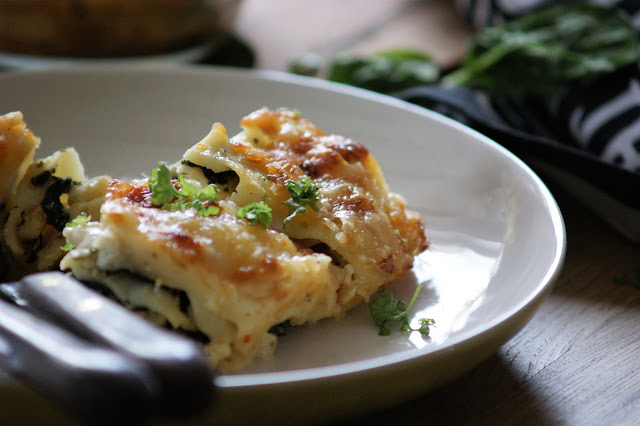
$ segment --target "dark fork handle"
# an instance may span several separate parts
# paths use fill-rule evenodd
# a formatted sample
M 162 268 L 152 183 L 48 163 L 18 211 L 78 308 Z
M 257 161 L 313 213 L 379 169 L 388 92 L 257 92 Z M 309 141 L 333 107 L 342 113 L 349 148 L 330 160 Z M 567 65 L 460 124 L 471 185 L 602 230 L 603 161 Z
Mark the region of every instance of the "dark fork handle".
M 157 384 L 149 369 L 142 363 L 114 351 L 86 342 L 50 323 L 0 299 L 0 366 L 55 402 L 80 419 L 92 423 L 135 423 L 148 417 L 152 413 L 153 397 L 157 391 Z
M 46 272 L 25 277 L 20 284 L 18 291 L 21 299 L 25 300 L 30 310 L 85 338 L 106 345 L 143 362 L 152 372 L 157 379 L 159 387 L 157 398 L 157 413 L 164 414 L 186 416 L 195 414 L 211 404 L 214 390 L 212 369 L 202 353 L 201 347 L 194 341 L 178 334 L 162 329 L 85 286 L 67 274 L 60 272 Z

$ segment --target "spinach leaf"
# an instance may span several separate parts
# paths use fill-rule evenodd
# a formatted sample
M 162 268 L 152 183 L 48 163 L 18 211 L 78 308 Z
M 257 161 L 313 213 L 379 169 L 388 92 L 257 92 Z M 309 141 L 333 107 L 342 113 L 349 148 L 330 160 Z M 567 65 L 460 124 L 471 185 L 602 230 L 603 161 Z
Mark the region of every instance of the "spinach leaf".
M 439 68 L 430 57 L 420 52 L 409 49 L 399 49 L 379 53 L 369 56 L 357 56 L 347 53 L 339 53 L 333 59 L 327 80 L 344 83 L 382 93 L 391 93 L 418 85 L 435 83 L 439 78 Z
M 357 55 L 349 52 L 340 52 L 334 56 L 329 66 L 326 78 L 331 81 L 347 84 L 386 94 L 423 84 L 432 84 L 438 81 L 440 74 L 439 68 L 431 58 L 425 54 L 411 49 L 397 49 L 366 56 Z M 289 69 L 292 73 L 309 76 L 320 76 L 323 66 L 323 58 L 317 52 L 310 52 L 292 61 L 289 65 Z
M 72 183 L 71 178 L 60 179 L 52 175 L 54 181 L 46 190 L 44 196 L 40 204 L 41 208 L 45 214 L 48 224 L 52 225 L 56 230 L 61 231 L 63 230 L 66 224 L 70 220 L 70 216 L 60 199 L 61 195 L 70 191 Z
M 461 68 L 443 79 L 443 83 L 450 86 L 469 85 L 504 94 L 543 94 L 552 92 L 570 82 L 587 82 L 601 75 L 638 61 L 638 39 L 636 31 L 628 15 L 622 9 L 583 3 L 568 3 L 547 7 L 500 26 L 487 28 L 475 38 Z

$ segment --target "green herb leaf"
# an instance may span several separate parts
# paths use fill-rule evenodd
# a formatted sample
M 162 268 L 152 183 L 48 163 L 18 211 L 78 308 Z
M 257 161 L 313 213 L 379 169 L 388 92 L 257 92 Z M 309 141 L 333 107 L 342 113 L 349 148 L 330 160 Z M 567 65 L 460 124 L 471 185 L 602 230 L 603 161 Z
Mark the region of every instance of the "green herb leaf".
M 393 93 L 413 86 L 436 83 L 439 77 L 439 68 L 431 58 L 420 52 L 407 49 L 400 49 L 378 53 L 370 56 L 357 56 L 344 52 L 337 54 L 332 61 L 328 79 L 332 81 L 348 84 L 382 93 Z
M 430 332 L 430 326 L 434 325 L 435 324 L 435 320 L 428 318 L 422 318 L 419 320 L 420 326 L 418 330 L 423 336 L 428 337 Z
M 61 249 L 61 250 L 66 252 L 70 251 L 75 247 L 72 243 L 68 242 L 59 248 Z
M 414 331 L 418 331 L 425 336 L 429 336 L 429 327 L 435 324 L 435 320 L 424 318 L 420 319 L 420 327 L 416 329 L 411 328 L 408 318 L 408 314 L 417 299 L 422 286 L 417 286 L 409 305 L 403 301 L 395 298 L 391 293 L 387 292 L 381 294 L 372 299 L 369 305 L 370 313 L 375 324 L 379 328 L 379 335 L 384 336 L 389 335 L 391 331 L 386 324 L 391 321 L 401 321 L 400 330 L 404 332 Z
M 588 82 L 601 75 L 636 62 L 638 58 L 638 36 L 629 16 L 621 8 L 574 2 L 554 5 L 533 12 L 500 26 L 487 28 L 475 38 L 462 67 L 444 78 L 443 83 L 450 86 L 469 85 L 504 94 L 547 94 L 571 82 Z
M 191 184 L 182 176 L 177 177 L 180 190 L 176 189 L 168 169 L 164 163 L 158 163 L 158 166 L 152 171 L 152 175 L 149 179 L 149 185 L 152 193 L 151 198 L 152 204 L 165 210 L 184 210 L 192 208 L 196 210 L 200 215 L 207 216 L 215 215 L 220 212 L 220 208 L 216 205 L 218 188 L 214 185 L 209 185 L 203 188 L 199 188 Z
M 175 187 L 171 179 L 170 172 L 164 163 L 160 162 L 155 169 L 152 170 L 152 175 L 149 179 L 149 186 L 152 192 L 151 201 L 154 206 L 162 206 L 170 202 L 175 198 L 180 196 L 180 194 Z
M 48 224 L 49 224 L 59 231 L 63 230 L 66 223 L 70 220 L 70 216 L 62 203 L 60 198 L 62 194 L 70 192 L 72 182 L 71 178 L 61 179 L 54 176 L 54 181 L 46 190 L 40 205 L 41 208 L 45 214 Z
M 389 335 L 390 331 L 386 326 L 387 322 L 405 313 L 407 308 L 406 304 L 403 300 L 395 299 L 392 294 L 387 292 L 377 296 L 369 304 L 370 313 L 376 326 L 380 327 L 379 335 Z
M 297 182 L 290 180 L 285 181 L 285 185 L 291 197 L 291 198 L 281 203 L 288 206 L 289 210 L 289 216 L 283 220 L 283 227 L 299 213 L 305 213 L 307 207 L 311 207 L 314 211 L 319 211 L 316 202 L 318 199 L 318 187 L 312 183 L 309 177 L 305 177 L 301 182 Z
M 85 224 L 91 220 L 91 215 L 88 215 L 84 212 L 82 212 L 72 220 L 66 223 L 64 227 L 76 227 L 81 224 Z M 66 252 L 71 250 L 75 247 L 73 243 L 68 242 L 59 248 Z
M 199 215 L 206 216 L 214 216 L 220 213 L 220 207 L 214 205 L 204 206 L 200 205 L 195 207 L 198 212 Z
M 66 223 L 65 227 L 75 227 L 81 224 L 87 223 L 91 220 L 91 216 L 86 214 L 85 212 L 82 212 L 72 220 L 71 221 Z
M 250 223 L 255 225 L 259 224 L 265 228 L 269 226 L 272 220 L 271 209 L 265 202 L 261 201 L 257 203 L 251 203 L 239 209 L 236 214 L 236 217 L 240 219 L 246 218 Z

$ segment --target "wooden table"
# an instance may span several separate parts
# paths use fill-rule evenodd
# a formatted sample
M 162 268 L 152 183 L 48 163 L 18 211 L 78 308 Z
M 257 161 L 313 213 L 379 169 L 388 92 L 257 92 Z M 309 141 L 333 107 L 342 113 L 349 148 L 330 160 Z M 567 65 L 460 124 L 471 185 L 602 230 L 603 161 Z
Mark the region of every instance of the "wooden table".
M 357 421 L 378 424 L 552 424 L 640 424 L 640 289 L 615 283 L 615 277 L 640 265 L 640 246 L 630 244 L 566 194 L 551 186 L 566 221 L 568 244 L 565 266 L 553 291 L 529 324 L 495 354 L 468 374 L 443 388 L 397 407 L 363 418 L 345 420 L 345 424 Z M 245 0 L 235 30 L 256 50 L 258 68 L 286 70 L 289 61 L 304 52 L 315 50 L 329 56 L 342 48 L 364 53 L 400 46 L 419 48 L 429 53 L 445 68 L 455 64 L 464 53 L 471 31 L 447 0 L 389 0 Z

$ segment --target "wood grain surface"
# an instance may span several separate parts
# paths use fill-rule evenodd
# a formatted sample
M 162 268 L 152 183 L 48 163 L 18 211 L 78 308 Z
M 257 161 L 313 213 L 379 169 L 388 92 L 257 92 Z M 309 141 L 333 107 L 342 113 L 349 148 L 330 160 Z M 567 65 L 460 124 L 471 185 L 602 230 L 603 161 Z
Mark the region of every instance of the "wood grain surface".
M 564 192 L 550 185 L 565 218 L 568 244 L 565 265 L 554 289 L 529 324 L 494 355 L 465 376 L 441 389 L 392 409 L 357 419 L 345 419 L 344 423 L 396 424 L 563 425 L 613 425 L 640 424 L 640 290 L 629 283 L 617 284 L 615 278 L 640 265 L 640 246 L 630 244 Z M 237 32 L 257 51 L 259 68 L 285 70 L 289 61 L 307 51 L 317 51 L 329 57 L 337 51 L 347 49 L 364 53 L 395 47 L 414 47 L 431 54 L 438 63 L 445 68 L 456 64 L 464 53 L 472 32 L 449 1 L 391 0 L 245 0 L 237 25 Z

